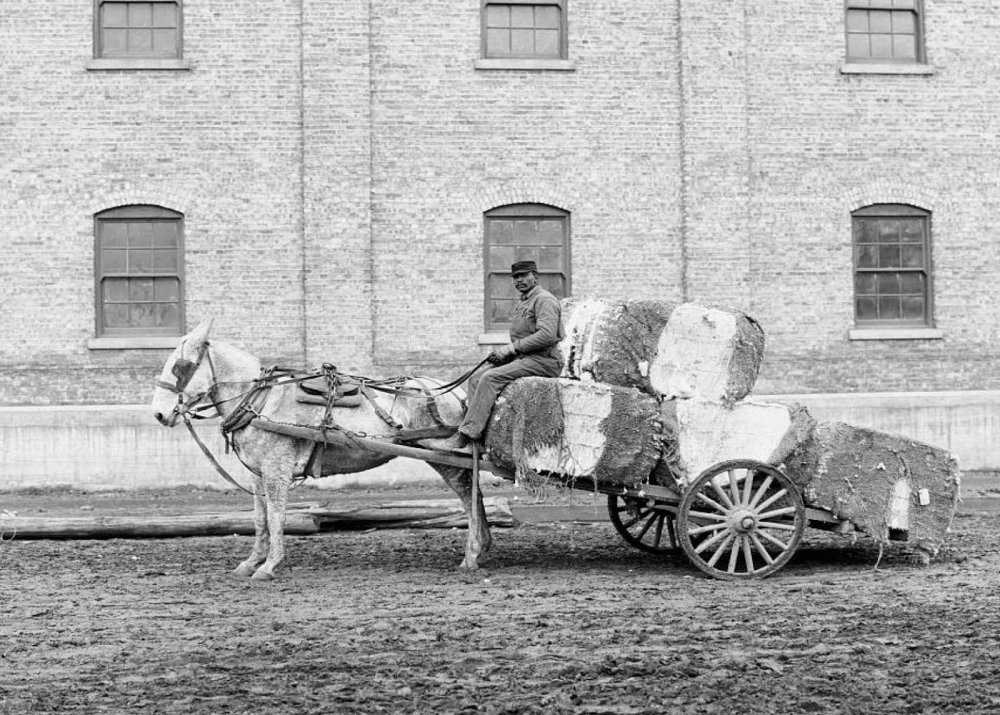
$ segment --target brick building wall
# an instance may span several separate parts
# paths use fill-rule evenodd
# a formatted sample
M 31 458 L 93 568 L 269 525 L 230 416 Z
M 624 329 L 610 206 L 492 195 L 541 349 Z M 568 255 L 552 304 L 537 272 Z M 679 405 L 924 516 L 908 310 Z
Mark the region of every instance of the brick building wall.
M 0 404 L 141 404 L 167 349 L 94 350 L 93 214 L 129 202 L 158 204 L 184 213 L 187 324 L 214 314 L 216 335 L 276 362 L 314 365 L 327 359 L 352 370 L 450 375 L 478 358 L 483 327 L 483 211 L 508 203 L 541 202 L 570 211 L 573 292 L 580 296 L 687 299 L 741 306 L 759 318 L 769 336 L 760 386 L 760 392 L 852 392 L 996 389 L 997 289 L 991 275 L 1000 262 L 1000 248 L 990 235 L 997 185 L 994 47 L 1000 10 L 985 1 L 925 0 L 929 75 L 843 75 L 844 13 L 842 3 L 594 1 L 569 4 L 569 71 L 479 70 L 479 1 L 403 4 L 380 0 L 187 3 L 183 43 L 190 71 L 87 72 L 92 49 L 92 6 L 87 4 L 2 2 L 5 30 L 0 179 L 4 245 Z M 852 340 L 851 210 L 873 202 L 912 203 L 932 212 L 935 319 L 943 340 Z

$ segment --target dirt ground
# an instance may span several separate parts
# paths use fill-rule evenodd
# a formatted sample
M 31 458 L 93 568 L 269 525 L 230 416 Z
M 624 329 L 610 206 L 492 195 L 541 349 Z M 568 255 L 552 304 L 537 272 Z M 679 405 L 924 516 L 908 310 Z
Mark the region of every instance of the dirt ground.
M 7 713 L 554 713 L 983 713 L 1000 711 L 1000 515 L 966 510 L 957 517 L 948 544 L 931 566 L 923 568 L 902 544 L 888 548 L 875 570 L 879 550 L 870 542 L 811 532 L 793 562 L 765 581 L 734 584 L 706 579 L 679 555 L 659 560 L 627 546 L 608 523 L 537 523 L 496 530 L 494 549 L 480 572 L 459 572 L 464 530 L 334 532 L 288 538 L 289 558 L 280 580 L 262 584 L 229 573 L 250 549 L 250 536 L 90 541 L 8 541 L 0 544 L 0 712 Z M 0 495 L 0 510 L 73 515 L 180 509 L 209 509 L 248 498 L 193 492 L 183 499 L 169 495 L 76 495 L 75 500 L 40 494 Z

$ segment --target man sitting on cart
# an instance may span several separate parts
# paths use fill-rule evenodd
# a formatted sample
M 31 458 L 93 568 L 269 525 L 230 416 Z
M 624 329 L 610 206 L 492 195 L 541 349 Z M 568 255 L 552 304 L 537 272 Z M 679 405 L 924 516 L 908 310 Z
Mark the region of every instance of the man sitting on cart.
M 487 359 L 494 367 L 478 371 L 469 378 L 469 392 L 471 397 L 467 411 L 455 434 L 444 440 L 428 440 L 427 444 L 436 450 L 471 452 L 471 443 L 481 438 L 497 398 L 504 387 L 518 378 L 531 376 L 556 377 L 561 373 L 562 357 L 557 345 L 562 338 L 561 307 L 558 299 L 538 284 L 538 271 L 535 261 L 519 261 L 511 265 L 511 277 L 515 288 L 521 295 L 511 310 L 510 343 L 492 351 Z

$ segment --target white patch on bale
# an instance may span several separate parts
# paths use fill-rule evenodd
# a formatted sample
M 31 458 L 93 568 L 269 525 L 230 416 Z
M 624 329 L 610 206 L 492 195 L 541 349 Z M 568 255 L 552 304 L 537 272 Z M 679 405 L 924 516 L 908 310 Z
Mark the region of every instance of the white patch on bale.
M 564 337 L 558 346 L 562 354 L 564 367 L 562 373 L 563 377 L 593 378 L 588 374 L 597 358 L 594 353 L 594 341 L 598 331 L 595 327 L 609 307 L 607 303 L 599 300 L 590 299 L 567 304 L 564 316 Z
M 659 340 L 656 357 L 650 367 L 649 377 L 654 389 L 667 399 L 699 397 L 710 400 L 719 400 L 729 397 L 727 393 L 734 350 L 737 344 L 738 323 L 736 314 L 685 302 L 674 310 Z
M 793 424 L 791 408 L 780 404 L 744 401 L 730 407 L 719 403 L 701 400 L 678 400 L 676 404 L 677 434 L 680 475 L 675 475 L 683 486 L 691 483 L 706 469 L 720 462 L 733 459 L 750 459 L 770 464 L 778 463 L 783 456 L 779 452 Z
M 525 465 L 537 472 L 551 471 L 571 476 L 592 475 L 606 448 L 606 437 L 601 428 L 604 421 L 612 411 L 612 391 L 605 389 L 573 389 L 572 384 L 569 389 L 562 389 L 561 394 L 565 437 L 560 445 L 545 446 L 533 453 L 525 454 Z
M 898 479 L 894 484 L 889 503 L 889 511 L 887 519 L 887 526 L 891 529 L 897 529 L 905 531 L 909 531 L 909 512 L 911 488 L 907 479 Z

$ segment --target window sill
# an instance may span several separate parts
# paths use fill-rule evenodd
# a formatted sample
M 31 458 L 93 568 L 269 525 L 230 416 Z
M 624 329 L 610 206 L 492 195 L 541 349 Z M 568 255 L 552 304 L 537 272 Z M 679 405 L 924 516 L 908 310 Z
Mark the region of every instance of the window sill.
M 936 74 L 937 70 L 935 66 L 924 64 L 862 63 L 846 62 L 840 65 L 840 74 L 868 74 L 891 75 L 931 75 Z
M 137 70 L 175 70 L 187 71 L 191 69 L 190 61 L 185 59 L 168 58 L 101 58 L 88 61 L 85 68 L 90 71 Z
M 914 327 L 915 328 L 858 328 L 849 330 L 849 339 L 853 341 L 862 340 L 939 340 L 944 338 L 944 331 L 939 329 Z
M 475 70 L 520 70 L 543 71 L 575 71 L 575 62 L 565 59 L 541 59 L 519 58 L 492 58 L 488 59 L 478 59 L 475 63 Z
M 478 345 L 504 345 L 510 343 L 509 334 L 504 332 L 492 332 L 481 334 L 478 338 Z
M 133 349 L 154 349 L 175 348 L 181 336 L 129 337 L 112 337 L 90 338 L 87 342 L 87 348 L 92 350 Z

